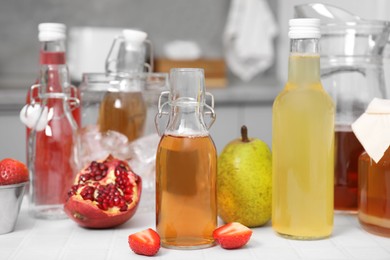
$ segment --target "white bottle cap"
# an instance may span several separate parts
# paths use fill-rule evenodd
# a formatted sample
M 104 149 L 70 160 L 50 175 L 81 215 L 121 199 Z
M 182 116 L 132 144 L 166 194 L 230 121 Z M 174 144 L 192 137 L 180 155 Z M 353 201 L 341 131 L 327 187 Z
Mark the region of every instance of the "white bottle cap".
M 312 18 L 300 18 L 298 19 L 290 19 L 289 22 L 289 31 L 288 35 L 290 39 L 295 39 L 314 38 L 319 38 L 321 37 L 320 26 L 320 19 Z
M 38 34 L 39 41 L 49 41 L 64 40 L 66 37 L 66 28 L 65 24 L 59 23 L 42 23 L 38 25 L 39 35 Z
M 146 39 L 148 34 L 142 31 L 131 29 L 124 29 L 122 32 L 125 41 L 137 47 L 141 45 Z

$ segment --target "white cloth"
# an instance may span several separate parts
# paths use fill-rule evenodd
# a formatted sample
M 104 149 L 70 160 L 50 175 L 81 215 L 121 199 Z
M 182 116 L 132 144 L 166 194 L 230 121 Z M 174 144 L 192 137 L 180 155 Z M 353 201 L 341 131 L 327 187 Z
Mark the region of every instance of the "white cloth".
M 49 110 L 47 106 L 45 106 L 42 110 L 41 105 L 37 103 L 33 105 L 29 104 L 25 105 L 20 112 L 20 118 L 21 122 L 31 129 L 35 129 L 37 131 L 41 131 L 45 129 L 47 125 L 49 118 Z
M 268 4 L 265 0 L 232 0 L 223 37 L 223 42 L 225 50 L 225 57 L 228 66 L 233 73 L 245 81 L 251 80 L 255 75 L 264 71 L 272 65 L 274 57 L 274 52 L 273 39 L 276 35 L 277 31 L 277 26 Z
M 390 100 L 374 98 L 370 103 L 366 110 L 352 125 L 352 129 L 357 138 L 360 142 L 370 157 L 377 163 L 379 162 L 385 152 L 389 148 L 390 142 Z

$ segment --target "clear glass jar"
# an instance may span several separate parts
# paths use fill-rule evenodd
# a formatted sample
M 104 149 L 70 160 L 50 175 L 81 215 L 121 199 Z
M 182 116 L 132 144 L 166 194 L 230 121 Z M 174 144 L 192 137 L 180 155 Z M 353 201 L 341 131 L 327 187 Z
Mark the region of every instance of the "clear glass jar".
M 147 112 L 146 104 L 144 100 L 142 91 L 145 84 L 145 78 L 140 74 L 116 76 L 103 73 L 85 73 L 80 87 L 81 97 L 81 101 L 82 126 L 79 132 L 82 150 L 80 154 L 82 165 L 94 160 L 98 160 L 105 157 L 110 153 L 126 161 L 130 155 L 126 154 L 128 150 L 128 144 L 143 135 Z
M 383 69 L 383 51 L 388 39 L 390 30 L 389 23 L 376 21 L 359 21 L 361 22 L 328 24 L 322 26 L 321 71 L 321 79 L 325 88 L 332 97 L 336 106 L 335 145 L 335 185 L 334 206 L 336 210 L 343 210 L 356 212 L 357 208 L 358 164 L 359 155 L 364 151 L 362 146 L 352 131 L 351 124 L 363 113 L 370 102 L 375 97 L 385 99 L 388 95 L 385 83 Z
M 156 227 L 161 239 L 162 246 L 170 248 L 187 249 L 205 248 L 214 245 L 214 240 L 212 234 L 217 225 L 216 177 L 217 165 L 217 155 L 215 146 L 209 134 L 208 129 L 204 121 L 204 113 L 211 113 L 213 120 L 215 117 L 213 108 L 206 104 L 206 96 L 204 82 L 204 74 L 202 69 L 172 69 L 170 73 L 170 91 L 161 93 L 159 104 L 159 112 L 156 118 L 158 123 L 162 115 L 169 115 L 169 120 L 159 143 L 156 160 Z M 168 95 L 168 101 L 161 106 L 161 100 Z M 170 108 L 169 112 L 163 110 L 167 104 Z M 206 107 L 209 111 L 204 111 Z
M 79 155 L 79 168 L 84 167 L 87 163 L 104 158 L 110 154 L 116 157 L 130 162 L 134 170 L 143 178 L 143 194 L 141 200 L 140 210 L 154 211 L 155 203 L 155 174 L 154 165 L 155 153 L 158 140 L 155 127 L 154 119 L 157 112 L 157 104 L 159 93 L 168 89 L 168 75 L 164 73 L 139 73 L 121 77 L 103 73 L 86 73 L 80 86 L 82 125 L 78 132 L 81 144 Z
M 375 163 L 366 152 L 360 155 L 359 159 L 358 174 L 359 178 L 358 185 L 358 218 L 360 223 L 365 230 L 371 233 L 387 237 L 390 237 L 390 149 L 388 149 L 378 163 Z

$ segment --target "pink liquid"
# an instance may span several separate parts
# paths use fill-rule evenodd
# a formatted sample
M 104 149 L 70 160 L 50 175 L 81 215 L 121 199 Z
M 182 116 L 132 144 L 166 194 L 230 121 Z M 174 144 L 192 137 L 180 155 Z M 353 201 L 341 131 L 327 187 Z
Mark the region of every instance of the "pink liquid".
M 35 201 L 36 205 L 61 204 L 65 202 L 67 192 L 73 180 L 74 172 L 72 157 L 73 153 L 73 129 L 64 113 L 64 104 L 62 99 L 52 99 L 48 98 L 46 105 L 50 111 L 52 107 L 53 115 L 53 119 L 50 120 L 45 130 L 35 133 L 36 139 L 34 167 L 34 177 L 33 182 Z M 65 65 L 65 52 L 40 52 L 40 64 Z M 47 79 L 48 87 L 46 92 L 62 92 L 61 78 L 57 70 L 50 70 Z M 80 109 L 78 108 L 71 112 L 77 124 L 80 125 Z M 32 96 L 35 100 L 40 101 L 38 97 L 38 91 L 33 91 Z M 31 129 L 27 128 L 26 132 L 27 136 L 27 148 Z M 30 104 L 30 90 L 26 100 Z M 78 93 L 71 93 L 78 97 Z

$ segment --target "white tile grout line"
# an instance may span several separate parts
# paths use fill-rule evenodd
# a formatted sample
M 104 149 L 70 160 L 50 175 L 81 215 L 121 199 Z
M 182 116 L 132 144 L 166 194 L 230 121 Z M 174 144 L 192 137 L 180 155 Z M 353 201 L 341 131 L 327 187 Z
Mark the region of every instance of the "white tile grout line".
M 300 249 L 299 248 L 294 246 L 293 243 L 296 241 L 300 241 L 298 240 L 297 240 L 285 238 L 286 239 L 288 239 L 288 243 L 291 249 L 296 252 L 297 256 L 301 259 L 305 259 L 303 257 L 303 255 Z
M 113 258 L 112 258 L 112 254 L 113 248 L 115 244 L 116 240 L 116 234 L 118 233 L 116 228 L 115 227 L 112 233 L 111 231 L 111 237 L 112 235 L 110 245 L 107 251 L 108 251 L 106 255 L 106 258 L 104 258 L 108 260 L 111 259 L 115 259 Z
M 383 237 L 375 235 L 375 237 L 373 238 L 379 246 L 385 250 L 385 251 L 390 253 L 390 247 L 385 247 L 381 244 L 376 241 L 383 238 L 384 239 L 389 239 L 390 242 L 390 238 L 389 237 L 385 238 L 387 237 Z
M 257 254 L 252 250 L 254 249 L 250 249 L 249 251 L 252 257 L 252 259 L 259 259 L 260 260 L 261 258 L 257 256 Z
M 330 243 L 332 243 L 334 247 L 340 250 L 344 255 L 348 257 L 347 259 L 353 259 L 353 257 L 344 247 L 339 245 L 335 240 L 334 237 L 330 237 Z
M 360 231 L 368 234 L 367 240 L 368 239 L 374 243 L 377 247 L 381 248 L 387 252 L 390 252 L 390 249 L 384 247 L 380 244 L 377 241 L 377 235 L 374 235 L 366 231 L 358 224 L 357 224 L 351 220 L 350 219 L 351 226 Z M 354 258 L 348 251 L 345 247 L 340 245 L 337 241 L 332 239 L 331 242 L 338 248 L 352 259 Z
M 24 251 L 19 249 L 23 249 L 24 245 L 25 244 L 27 239 L 30 237 L 34 230 L 36 226 L 37 220 L 35 219 L 33 219 L 34 223 L 32 227 L 22 239 L 21 243 L 15 248 L 13 253 L 11 254 L 9 258 L 10 260 L 16 258 L 18 254 L 19 253 Z
M 71 233 L 68 237 L 66 241 L 59 254 L 58 260 L 59 259 L 66 259 L 65 256 L 66 252 L 66 248 L 67 248 L 70 242 L 74 236 L 75 232 L 76 232 L 76 228 L 74 227 L 72 227 L 72 229 Z

